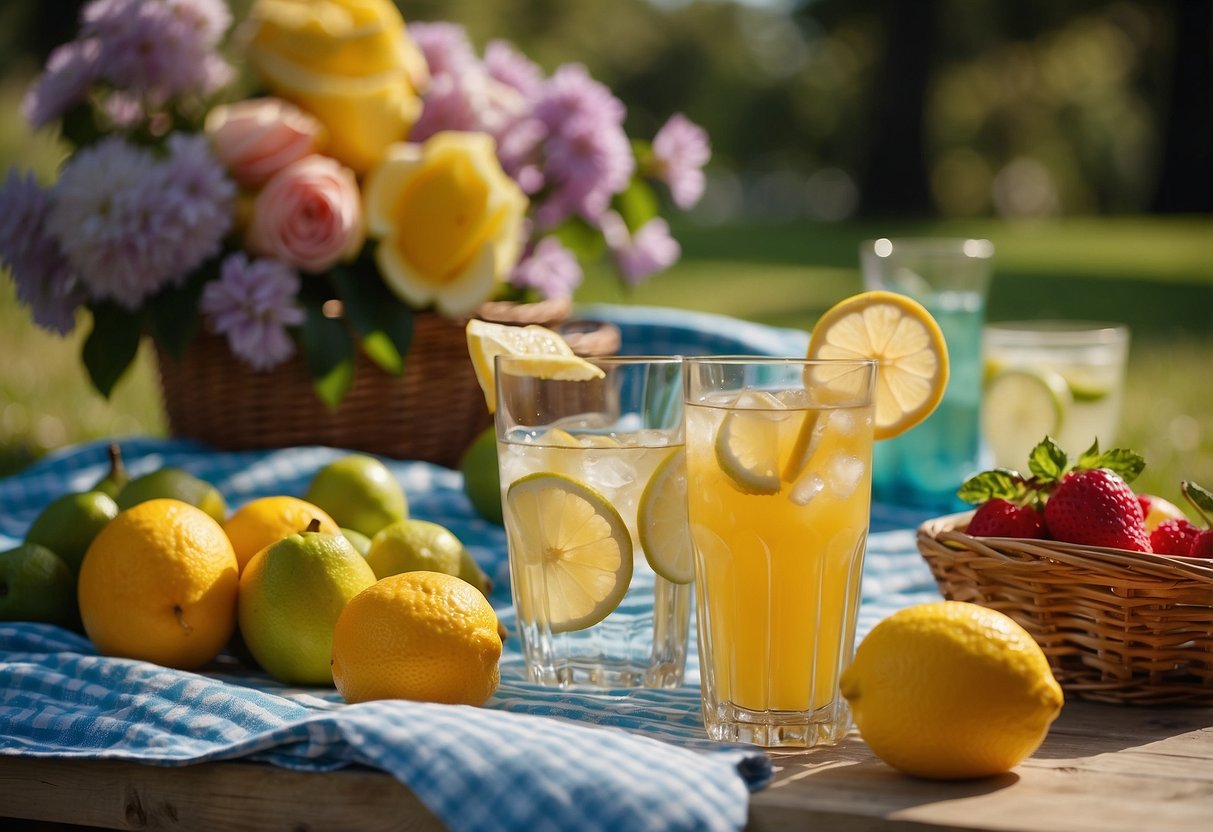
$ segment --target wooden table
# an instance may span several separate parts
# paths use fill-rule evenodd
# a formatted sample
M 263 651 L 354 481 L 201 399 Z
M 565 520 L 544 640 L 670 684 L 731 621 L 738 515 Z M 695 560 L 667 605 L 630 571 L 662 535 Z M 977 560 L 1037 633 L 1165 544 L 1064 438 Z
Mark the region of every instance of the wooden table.
M 855 735 L 836 748 L 794 753 L 773 753 L 777 777 L 772 785 L 752 796 L 748 829 L 875 830 L 1022 830 L 1026 832 L 1162 832 L 1213 829 L 1213 708 L 1133 708 L 1073 702 L 1067 704 L 1040 751 L 1010 774 L 978 781 L 939 783 L 905 777 L 884 766 Z M 173 768 L 104 761 L 81 762 L 0 758 L 0 816 L 122 829 L 278 829 L 441 830 L 441 825 L 403 785 L 381 772 L 353 768 L 324 774 L 294 772 L 256 763 L 228 762 Z

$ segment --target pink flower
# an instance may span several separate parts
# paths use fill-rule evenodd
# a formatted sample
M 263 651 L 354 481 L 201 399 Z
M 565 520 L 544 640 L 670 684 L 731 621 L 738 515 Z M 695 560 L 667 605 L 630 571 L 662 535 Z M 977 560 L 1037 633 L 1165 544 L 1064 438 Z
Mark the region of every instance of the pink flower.
M 273 177 L 255 199 L 246 240 L 248 249 L 256 254 L 272 257 L 308 272 L 322 272 L 340 260 L 354 255 L 362 245 L 364 234 L 360 194 L 353 172 L 327 156 L 311 155 L 286 167 Z
M 313 152 L 324 129 L 320 122 L 293 105 L 277 98 L 261 98 L 242 101 L 229 105 L 216 107 L 207 117 L 206 128 L 216 156 L 241 187 L 254 189 L 263 185 L 281 170 Z
M 668 223 L 660 217 L 648 221 L 632 236 L 623 219 L 616 212 L 608 211 L 601 218 L 601 229 L 619 273 L 626 283 L 634 286 L 672 266 L 680 258 L 681 250 L 677 241 L 670 235 Z
M 669 186 L 673 200 L 678 207 L 686 209 L 695 205 L 702 196 L 705 186 L 705 177 L 702 169 L 711 156 L 707 132 L 681 114 L 674 114 L 657 133 L 652 143 L 657 176 Z

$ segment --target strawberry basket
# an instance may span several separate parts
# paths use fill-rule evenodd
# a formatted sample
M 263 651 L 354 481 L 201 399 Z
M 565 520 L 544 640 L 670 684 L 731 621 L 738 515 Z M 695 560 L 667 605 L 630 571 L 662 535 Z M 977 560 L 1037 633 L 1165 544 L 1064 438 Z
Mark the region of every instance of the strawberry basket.
M 976 603 L 1005 613 L 1026 629 L 1041 646 L 1057 679 L 1067 694 L 1081 699 L 1120 704 L 1160 705 L 1164 704 L 1213 705 L 1213 567 L 1207 560 L 1173 557 L 1044 540 L 971 536 L 965 533 L 973 511 L 928 520 L 917 529 L 917 545 L 945 599 Z

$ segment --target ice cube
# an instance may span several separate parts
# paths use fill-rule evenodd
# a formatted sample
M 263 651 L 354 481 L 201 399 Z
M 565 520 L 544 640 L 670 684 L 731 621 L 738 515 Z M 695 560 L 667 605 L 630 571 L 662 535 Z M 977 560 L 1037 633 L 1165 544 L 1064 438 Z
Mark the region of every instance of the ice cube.
M 854 414 L 851 411 L 843 409 L 831 410 L 829 417 L 829 424 L 830 430 L 846 435 L 853 433 L 856 427 Z
M 805 506 L 824 489 L 825 483 L 821 476 L 815 472 L 810 472 L 795 482 L 789 493 L 789 498 L 795 505 Z
M 862 460 L 850 454 L 838 453 L 829 459 L 826 466 L 827 483 L 832 494 L 841 499 L 848 498 L 853 494 L 860 483 L 866 471 L 866 466 Z
M 594 486 L 603 489 L 618 489 L 630 484 L 634 481 L 634 468 L 626 454 L 618 453 L 595 453 L 591 451 L 584 454 L 582 458 L 586 479 Z

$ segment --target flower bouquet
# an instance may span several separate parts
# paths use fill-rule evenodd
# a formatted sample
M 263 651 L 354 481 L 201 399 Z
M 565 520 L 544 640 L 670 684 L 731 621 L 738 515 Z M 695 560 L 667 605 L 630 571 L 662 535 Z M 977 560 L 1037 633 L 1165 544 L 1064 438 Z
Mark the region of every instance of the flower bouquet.
M 56 125 L 72 149 L 53 184 L 44 187 L 32 174 L 11 170 L 0 188 L 0 257 L 37 325 L 62 335 L 91 318 L 81 357 L 94 387 L 107 396 L 130 365 L 145 334 L 155 342 L 173 431 L 232 448 L 320 442 L 451 463 L 470 437 L 461 435 L 437 450 L 431 438 L 380 446 L 367 431 L 414 434 L 424 400 L 437 398 L 434 437 L 450 437 L 452 418 L 488 424 L 463 344 L 462 323 L 470 316 L 525 308 L 521 321 L 552 323 L 566 314 L 587 262 L 605 258 L 630 285 L 673 265 L 681 252 L 660 212 L 665 203 L 687 209 L 701 197 L 709 148 L 705 132 L 681 115 L 672 116 L 650 142 L 634 141 L 624 132 L 624 105 L 577 64 L 547 74 L 505 41 L 492 42 L 479 54 L 455 23 L 405 23 L 391 0 L 257 0 L 237 26 L 224 0 L 91 0 L 82 10 L 78 37 L 56 49 L 22 101 L 25 118 L 36 128 Z M 353 402 L 360 392 L 384 386 L 380 379 L 421 389 L 381 401 Z M 425 366 L 421 356 L 445 338 L 445 353 L 460 366 Z M 465 383 L 468 399 L 450 402 L 438 394 Z M 250 73 L 237 73 L 224 50 L 246 57 Z M 292 371 L 303 394 L 287 392 L 286 371 Z M 192 366 L 201 373 L 174 385 L 172 378 Z M 188 404 L 174 403 L 174 390 L 194 396 Z M 257 424 L 245 434 L 237 426 L 245 416 Z M 301 396 L 324 405 L 305 412 Z

